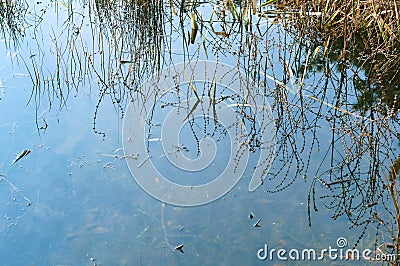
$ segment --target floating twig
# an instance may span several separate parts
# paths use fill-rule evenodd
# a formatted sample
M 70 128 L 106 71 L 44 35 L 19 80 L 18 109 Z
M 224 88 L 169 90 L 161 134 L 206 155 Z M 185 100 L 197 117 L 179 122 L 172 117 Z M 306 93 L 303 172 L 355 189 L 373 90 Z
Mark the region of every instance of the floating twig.
M 24 157 L 28 155 L 31 151 L 29 149 L 25 149 L 24 151 L 20 153 L 16 159 L 12 162 L 12 166 L 13 165 L 23 158 Z

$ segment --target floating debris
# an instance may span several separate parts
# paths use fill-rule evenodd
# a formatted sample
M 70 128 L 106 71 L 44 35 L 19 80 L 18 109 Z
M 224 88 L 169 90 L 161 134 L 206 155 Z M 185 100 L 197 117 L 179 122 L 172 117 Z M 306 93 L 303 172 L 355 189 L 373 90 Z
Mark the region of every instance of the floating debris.
M 12 162 L 12 166 L 13 165 L 19 161 L 19 160 L 28 155 L 31 151 L 29 149 L 25 149 L 24 151 L 20 153 L 16 159 Z
M 136 238 L 139 238 L 143 236 L 146 231 L 150 228 L 150 226 L 146 226 L 143 231 L 139 234 L 138 234 Z
M 182 253 L 184 253 L 183 249 L 184 245 L 185 244 L 182 244 L 180 245 L 174 248 L 176 249 L 174 250 L 178 250 Z
M 378 204 L 378 202 L 376 201 L 369 203 L 365 206 L 369 208 L 370 207 L 372 207 Z
M 138 159 L 137 155 L 129 154 L 131 155 L 125 155 L 109 154 L 99 154 L 102 156 L 112 157 L 116 159 L 129 159 L 136 160 Z
M 153 156 L 147 156 L 146 159 L 145 159 L 136 167 L 139 168 Z
M 23 194 L 20 189 L 16 186 L 10 181 L 6 178 L 4 174 L 0 174 L 0 181 L 1 181 L 5 180 L 4 181 L 9 184 L 13 191 L 19 193 L 27 202 L 26 206 L 31 206 L 32 201 Z M 17 198 L 14 198 L 14 202 L 16 199 Z
M 149 141 L 147 142 L 161 141 L 161 138 L 151 138 L 147 140 Z
M 257 227 L 262 227 L 258 224 L 261 222 L 261 219 L 257 219 L 259 220 L 252 226 Z
M 135 63 L 134 61 L 130 60 L 120 60 L 121 65 L 122 64 Z

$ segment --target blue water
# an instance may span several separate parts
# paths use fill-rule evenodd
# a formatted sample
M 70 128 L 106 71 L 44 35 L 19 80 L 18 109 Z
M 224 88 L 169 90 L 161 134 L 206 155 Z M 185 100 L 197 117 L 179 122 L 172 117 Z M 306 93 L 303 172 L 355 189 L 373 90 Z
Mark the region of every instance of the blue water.
M 336 247 L 336 238 L 345 237 L 351 245 L 357 241 L 359 234 L 358 230 L 350 230 L 346 219 L 331 220 L 332 212 L 320 206 L 318 213 L 312 213 L 312 227 L 308 226 L 307 199 L 311 180 L 297 179 L 289 188 L 277 193 L 268 193 L 275 181 L 267 182 L 252 194 L 247 191 L 252 171 L 246 173 L 234 188 L 219 200 L 203 206 L 188 208 L 166 205 L 146 194 L 134 181 L 123 157 L 121 133 L 122 129 L 121 111 L 108 100 L 104 101 L 97 116 L 97 127 L 106 133 L 105 137 L 93 132 L 93 118 L 98 100 L 100 86 L 96 75 L 87 76 L 77 92 L 73 91 L 69 94 L 67 103 L 61 110 L 57 108 L 57 103 L 49 110 L 47 94 L 41 96 L 41 104 L 37 109 L 34 100 L 28 101 L 32 91 L 32 83 L 29 73 L 21 61 L 17 61 L 14 48 L 7 48 L 4 39 L 0 45 L 0 98 L 0 172 L 18 191 L 3 179 L 0 183 L 0 265 L 216 265 L 286 265 L 279 261 L 259 261 L 256 252 L 266 244 L 272 248 L 310 248 L 321 249 L 330 246 Z M 41 25 L 46 29 L 51 25 L 60 28 L 68 10 L 62 5 L 55 7 L 50 5 Z M 54 53 L 49 52 L 54 45 L 43 41 L 44 59 L 42 68 L 45 73 L 54 69 Z M 25 40 L 15 50 L 27 60 L 29 54 L 38 49 L 33 41 Z M 360 246 L 364 248 L 371 247 L 376 233 L 368 231 Z M 317 132 L 321 142 L 327 141 L 331 135 L 327 124 Z M 12 166 L 12 160 L 25 149 L 31 150 L 30 154 Z M 311 153 L 311 162 L 324 154 L 326 147 L 322 147 L 320 151 Z M 288 169 L 288 179 L 295 178 L 296 169 Z M 184 253 L 170 249 L 184 243 Z M 58 23 L 50 17 L 58 10 Z M 53 33 L 45 31 L 41 33 L 47 38 Z M 319 165 L 310 165 L 313 174 Z M 89 33 L 84 30 L 83 35 L 90 40 Z M 253 225 L 260 219 L 259 228 Z M 279 169 L 279 165 L 275 165 L 271 171 Z M 234 63 L 227 58 L 225 63 Z M 36 125 L 36 111 L 39 118 Z M 59 39 L 60 45 L 66 40 Z M 46 129 L 36 129 L 46 125 Z M 325 261 L 329 265 L 335 262 Z

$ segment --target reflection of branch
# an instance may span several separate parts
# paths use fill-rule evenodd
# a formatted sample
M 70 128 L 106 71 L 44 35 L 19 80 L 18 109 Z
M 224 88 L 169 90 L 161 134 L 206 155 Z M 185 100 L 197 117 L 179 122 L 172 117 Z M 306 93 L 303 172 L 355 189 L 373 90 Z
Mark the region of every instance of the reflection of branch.
M 164 219 L 165 203 L 161 203 L 161 225 L 164 235 L 164 239 L 165 243 L 169 249 L 173 250 L 175 249 L 170 243 L 168 239 L 168 236 L 166 228 Z
M 31 204 L 31 200 L 24 195 L 21 190 L 17 187 L 10 181 L 6 178 L 5 177 L 4 175 L 0 174 L 0 181 L 4 180 L 5 181 L 8 183 L 13 190 L 14 191 L 18 193 L 27 201 L 27 205 L 30 206 Z
M 396 253 L 400 253 L 400 215 L 399 196 L 399 192 L 396 181 L 397 175 L 396 169 L 393 168 L 395 167 L 391 167 L 389 175 L 390 179 L 391 180 L 388 179 L 386 174 L 383 171 L 383 175 L 386 181 L 387 187 L 393 203 L 395 210 L 395 217 L 397 228 L 397 234 L 395 238 L 396 242 Z

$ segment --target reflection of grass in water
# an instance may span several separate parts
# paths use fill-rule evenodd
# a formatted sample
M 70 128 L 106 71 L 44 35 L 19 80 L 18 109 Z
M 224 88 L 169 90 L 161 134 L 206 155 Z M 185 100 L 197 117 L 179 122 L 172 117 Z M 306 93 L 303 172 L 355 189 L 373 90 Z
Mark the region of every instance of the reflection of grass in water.
M 333 62 L 325 61 L 328 44 L 334 42 L 326 36 L 324 46 L 287 42 L 290 38 L 285 31 L 281 35 L 271 34 L 280 27 L 273 28 L 269 21 L 262 21 L 267 27 L 260 31 L 260 23 L 251 23 L 254 9 L 238 5 L 235 1 L 217 2 L 214 14 L 215 21 L 203 21 L 194 1 L 187 5 L 172 1 L 176 5 L 169 11 L 164 9 L 162 2 L 125 2 L 120 7 L 109 1 L 96 1 L 91 10 L 97 12 L 93 18 L 98 22 L 99 28 L 93 27 L 90 32 L 94 37 L 89 46 L 80 31 L 71 31 L 77 24 L 84 31 L 78 15 L 65 21 L 65 36 L 69 41 L 65 48 L 55 41 L 57 69 L 47 77 L 42 77 L 41 54 L 33 55 L 25 61 L 31 68 L 32 82 L 36 84 L 34 95 L 38 101 L 44 92 L 51 96 L 50 101 L 59 100 L 64 107 L 69 91 L 77 90 L 81 81 L 90 73 L 100 85 L 99 99 L 94 120 L 96 133 L 97 112 L 107 96 L 114 103 L 117 111 L 122 115 L 124 103 L 141 94 L 135 87 L 153 70 L 159 69 L 162 64 L 163 55 L 165 19 L 169 18 L 174 11 L 180 16 L 181 28 L 176 29 L 184 40 L 184 50 L 190 44 L 184 25 L 195 17 L 198 28 L 198 45 L 211 57 L 210 51 L 217 50 L 215 58 L 237 54 L 231 57 L 247 70 L 245 74 L 266 92 L 274 101 L 273 107 L 277 118 L 280 141 L 276 157 L 282 160 L 268 177 L 268 182 L 277 182 L 268 192 L 283 191 L 300 176 L 307 180 L 316 176 L 315 184 L 323 183 L 334 196 L 330 207 L 337 211 L 333 216 L 337 218 L 347 216 L 355 225 L 366 226 L 377 220 L 375 201 L 384 204 L 388 194 L 381 169 L 387 172 L 390 165 L 388 157 L 397 158 L 396 152 L 392 150 L 391 140 L 398 127 L 396 119 L 397 108 L 388 108 L 368 100 L 370 89 L 357 98 L 359 91 L 349 85 L 352 78 L 346 70 L 347 64 L 353 63 L 348 57 L 351 46 L 346 37 L 339 41 L 341 54 Z M 333 28 L 343 28 L 339 35 L 354 33 L 358 24 L 350 24 L 346 5 L 341 5 L 338 13 L 330 8 L 327 16 L 313 14 L 309 23 L 329 18 L 325 34 L 330 34 Z M 311 169 L 316 161 L 311 161 L 312 154 L 317 153 L 326 141 L 315 138 L 321 124 L 327 122 L 332 130 L 329 150 L 321 156 L 320 169 Z M 378 28 L 384 41 L 396 40 L 387 28 L 394 24 L 385 19 L 398 13 L 394 12 L 377 13 Z M 368 119 L 341 110 L 352 109 L 354 98 L 361 99 L 362 106 L 374 106 L 362 114 Z M 317 31 L 309 33 L 302 27 L 296 32 L 298 39 L 305 40 L 304 34 L 321 33 Z M 302 12 L 292 13 L 292 18 L 307 19 Z M 298 85 L 292 94 L 287 89 L 289 82 Z M 323 70 L 322 74 L 314 73 L 313 62 Z M 71 57 L 64 59 L 64 50 L 70 52 Z M 396 107 L 393 102 L 387 101 L 389 107 Z M 310 55 L 316 62 L 305 60 Z M 388 219 L 395 217 L 389 210 Z M 270 74 L 273 79 L 267 79 L 265 73 Z M 311 25 L 306 23 L 300 23 L 296 26 Z M 314 188 L 309 195 L 314 196 Z M 371 42 L 377 39 L 367 38 Z M 383 49 L 383 54 L 390 51 Z M 335 66 L 340 71 L 334 72 Z M 352 76 L 357 79 L 357 72 Z M 360 200 L 351 199 L 350 195 Z
M 5 0 L 0 3 L 0 26 L 1 24 L 0 30 L 4 39 L 5 38 L 7 42 L 10 38 L 13 43 L 9 43 L 11 48 L 13 44 L 14 45 L 18 45 L 20 39 L 24 37 L 25 35 L 24 29 L 25 15 L 27 11 L 27 7 L 28 3 L 25 1 L 17 1 Z
M 304 53 L 314 55 L 311 61 L 303 61 L 300 66 L 295 67 L 294 71 L 301 80 L 315 77 L 311 71 L 324 70 L 324 77 L 317 82 L 332 82 L 336 88 L 332 89 L 328 83 L 321 86 L 326 91 L 332 90 L 337 101 L 333 103 L 332 116 L 329 121 L 333 130 L 331 145 L 331 165 L 326 172 L 321 173 L 315 180 L 330 191 L 328 207 L 335 211 L 333 218 L 337 219 L 344 216 L 352 223 L 352 227 L 363 228 L 358 243 L 368 227 L 373 227 L 384 235 L 382 241 L 387 238 L 398 242 L 394 232 L 398 231 L 398 223 L 395 211 L 386 205 L 391 204 L 385 174 L 389 172 L 390 164 L 398 157 L 392 142 L 398 129 L 397 115 L 398 109 L 397 97 L 398 93 L 396 71 L 398 52 L 394 47 L 398 46 L 398 13 L 395 1 L 344 2 L 340 1 L 287 1 L 279 7 L 290 11 L 292 21 L 291 28 L 305 45 Z M 343 106 L 361 113 L 365 120 L 340 113 Z M 315 187 L 311 189 L 310 200 L 314 200 Z M 390 224 L 395 224 L 394 229 L 384 229 Z M 310 209 L 318 210 L 317 206 L 311 204 Z M 311 68 L 305 76 L 306 71 L 307 67 Z M 336 67 L 337 74 L 332 73 Z M 300 19 L 304 23 L 298 23 Z M 321 99 L 321 94 L 317 99 Z

